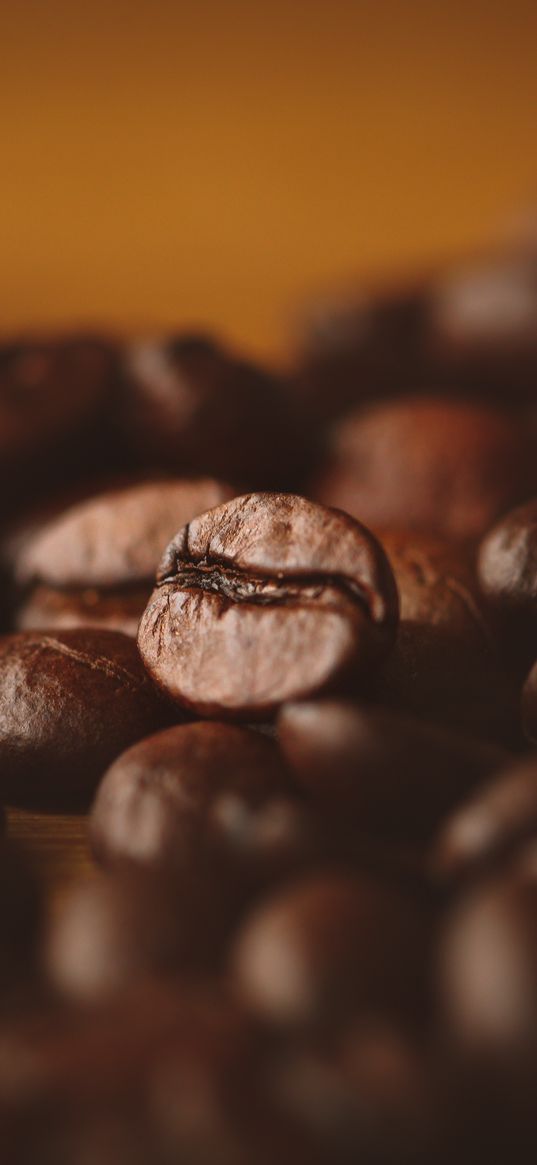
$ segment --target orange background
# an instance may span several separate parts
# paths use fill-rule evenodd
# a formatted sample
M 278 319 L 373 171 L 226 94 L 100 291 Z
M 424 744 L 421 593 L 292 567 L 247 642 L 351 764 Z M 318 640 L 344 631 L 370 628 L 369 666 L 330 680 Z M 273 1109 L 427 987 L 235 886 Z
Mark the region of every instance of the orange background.
M 362 271 L 377 272 L 420 262 L 489 239 L 514 207 L 530 203 L 537 189 L 537 6 L 534 0 L 271 0 L 163 0 L 4 0 L 0 17 L 0 257 L 2 328 L 93 321 L 131 329 L 145 325 L 206 324 L 258 351 L 277 352 L 283 349 L 290 314 L 304 294 Z

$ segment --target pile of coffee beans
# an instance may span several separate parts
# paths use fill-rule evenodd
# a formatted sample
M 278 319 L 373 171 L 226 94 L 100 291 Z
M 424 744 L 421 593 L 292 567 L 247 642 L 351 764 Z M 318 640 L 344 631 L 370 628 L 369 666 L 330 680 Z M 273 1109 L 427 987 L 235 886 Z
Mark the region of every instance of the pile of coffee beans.
M 537 1160 L 537 588 L 537 254 L 519 243 L 453 269 L 316 308 L 287 373 L 260 368 L 206 336 L 187 333 L 129 343 L 99 336 L 19 337 L 0 347 L 0 445 L 4 486 L 0 509 L 0 1141 L 5 1165 L 397 1165 L 516 1165 Z M 18 815 L 84 820 L 94 871 L 53 895 L 11 827 Z

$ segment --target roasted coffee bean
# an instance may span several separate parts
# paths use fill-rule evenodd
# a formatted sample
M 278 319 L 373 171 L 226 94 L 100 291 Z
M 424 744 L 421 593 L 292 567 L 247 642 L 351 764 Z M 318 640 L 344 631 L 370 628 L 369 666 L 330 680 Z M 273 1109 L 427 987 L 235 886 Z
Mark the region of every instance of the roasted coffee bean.
M 232 725 L 206 722 L 174 727 L 140 741 L 114 762 L 99 786 L 92 813 L 90 828 L 93 849 L 100 861 L 114 863 L 126 859 L 148 865 L 169 864 L 188 869 L 207 859 L 219 843 L 240 849 L 240 818 L 289 791 L 290 784 L 284 763 L 274 742 L 257 732 Z
M 52 634 L 27 632 L 0 638 L 0 784 L 2 799 L 15 804 L 36 804 L 47 807 L 71 804 L 89 797 L 111 761 L 130 744 L 173 720 L 169 709 L 156 694 L 141 664 L 133 641 L 120 633 L 102 630 L 81 629 Z
M 236 1005 L 226 998 L 220 988 L 183 981 L 146 980 L 126 987 L 119 993 L 101 1000 L 87 1000 L 84 1007 L 49 1006 L 6 1021 L 0 1028 L 0 1112 L 9 1111 L 22 1122 L 40 1128 L 39 1121 L 64 1123 L 73 1117 L 102 1113 L 113 1114 L 147 1112 L 152 1079 L 169 1056 L 177 1056 L 183 1047 L 185 1056 L 206 1064 L 209 1075 L 211 1063 L 230 1066 L 235 1056 L 248 1063 L 251 1024 Z M 203 1077 L 201 1071 L 196 1081 L 200 1087 L 199 1099 L 203 1103 Z
M 473 554 L 465 546 L 444 538 L 408 530 L 383 530 L 374 531 L 382 544 L 394 572 L 400 599 L 400 622 L 440 628 L 446 633 L 479 649 L 491 648 L 492 631 L 487 618 L 488 614 L 479 586 L 473 562 Z
M 534 253 L 514 248 L 479 257 L 446 273 L 431 284 L 427 309 L 427 328 L 424 334 L 424 361 L 436 383 L 457 385 L 461 391 L 495 397 L 514 405 L 533 396 L 537 369 L 537 265 Z
M 277 1052 L 269 1066 L 268 1085 L 276 1106 L 305 1135 L 311 1137 L 312 1151 L 322 1151 L 322 1161 L 351 1163 L 364 1160 L 379 1165 L 416 1165 L 438 1159 L 438 1138 L 443 1134 L 438 1075 L 434 1061 L 407 1032 L 376 1018 L 352 1024 L 334 1041 L 327 1042 L 309 1037 L 286 1042 Z
M 325 422 L 370 398 L 386 395 L 398 395 L 413 388 L 419 382 L 423 343 L 422 338 L 426 315 L 427 287 L 424 278 L 375 288 L 365 288 L 350 294 L 328 297 L 314 304 L 306 314 L 298 359 L 299 370 L 296 382 L 296 390 L 305 417 L 314 416 L 317 422 Z
M 40 585 L 34 586 L 14 612 L 13 625 L 17 631 L 60 631 L 89 628 L 117 631 L 136 639 L 140 620 L 151 592 L 151 583 L 139 586 L 111 588 L 106 590 L 92 588 L 63 590 Z
M 505 1057 L 506 1063 L 536 1052 L 537 1042 L 537 878 L 515 873 L 476 885 L 456 903 L 446 922 L 439 953 L 439 991 L 447 1039 L 480 1061 L 497 1061 L 498 1057 Z
M 321 503 L 340 507 L 372 527 L 400 527 L 431 531 L 462 539 L 481 536 L 504 510 L 534 493 L 536 478 L 534 449 L 525 425 L 506 412 L 487 406 L 442 397 L 413 397 L 379 404 L 349 415 L 336 430 L 328 459 L 312 489 L 312 496 Z
M 400 621 L 394 649 L 379 673 L 375 686 L 375 697 L 379 702 L 435 722 L 509 743 L 517 742 L 519 734 L 519 684 L 501 665 L 500 651 L 484 600 L 480 592 L 469 552 L 457 544 L 415 532 L 390 530 L 379 535 L 393 569 L 400 597 Z
M 284 700 L 339 686 L 354 676 L 366 677 L 392 644 L 397 620 L 397 597 L 393 576 L 381 547 L 368 531 L 346 515 L 325 509 L 295 495 L 248 494 L 199 517 L 178 533 L 166 551 L 159 570 L 158 583 L 141 622 L 138 641 L 143 660 L 155 680 L 174 699 L 204 715 L 261 718 L 271 714 Z
M 237 938 L 231 961 L 236 989 L 250 1008 L 276 1023 L 306 1025 L 345 1020 L 354 1013 L 376 1011 L 409 1015 L 426 1012 L 426 925 L 418 903 L 392 885 L 367 877 L 324 871 L 299 880 L 262 903 L 246 921 Z
M 532 500 L 507 514 L 485 536 L 479 548 L 478 567 L 480 584 L 496 616 L 502 630 L 505 644 L 509 659 L 519 660 L 529 666 L 537 654 L 537 500 Z
M 211 479 L 145 482 L 85 500 L 55 518 L 25 541 L 15 563 L 15 577 L 18 584 L 35 586 L 16 617 L 20 629 L 63 628 L 85 625 L 102 626 L 136 635 L 138 624 L 151 592 L 154 576 L 163 552 L 179 525 L 232 497 L 232 489 Z
M 485 785 L 481 787 L 449 817 L 443 825 L 432 849 L 431 864 L 436 875 L 444 879 L 455 879 L 483 873 L 504 863 L 513 857 L 528 838 L 537 837 L 537 756 L 532 755 L 503 770 Z
M 0 348 L 0 449 L 3 471 L 17 488 L 17 502 L 34 492 L 36 480 L 48 482 L 78 475 L 97 455 L 101 465 L 104 457 L 107 425 L 112 412 L 111 398 L 117 383 L 117 355 L 112 344 L 89 336 L 72 336 L 53 339 L 27 338 Z M 116 447 L 115 456 L 116 469 L 120 455 Z
M 234 356 L 212 340 L 202 336 L 178 335 L 155 341 L 134 344 L 127 352 L 126 365 L 127 390 L 125 394 L 123 423 L 127 437 L 145 463 L 177 473 L 210 473 L 245 485 L 278 486 L 293 480 L 302 462 L 303 429 L 292 416 L 292 402 L 288 388 L 276 376 Z
M 533 666 L 528 675 L 524 684 L 522 692 L 522 722 L 525 735 L 533 744 L 537 743 L 537 661 Z
M 363 708 L 349 702 L 325 700 L 285 704 L 278 719 L 278 730 L 283 753 L 299 783 L 327 813 L 353 820 L 367 835 L 421 842 L 430 837 L 446 813 L 486 776 L 504 765 L 507 754 L 494 744 L 475 740 L 391 711 L 372 707 Z
M 96 876 L 76 884 L 51 920 L 44 942 L 44 961 L 49 979 L 63 994 L 80 999 L 95 999 L 116 993 L 129 984 L 150 975 L 172 975 L 182 971 L 200 971 L 214 963 L 232 919 L 226 915 L 226 907 L 219 887 L 192 877 L 175 881 L 146 871 L 123 870 L 112 875 Z

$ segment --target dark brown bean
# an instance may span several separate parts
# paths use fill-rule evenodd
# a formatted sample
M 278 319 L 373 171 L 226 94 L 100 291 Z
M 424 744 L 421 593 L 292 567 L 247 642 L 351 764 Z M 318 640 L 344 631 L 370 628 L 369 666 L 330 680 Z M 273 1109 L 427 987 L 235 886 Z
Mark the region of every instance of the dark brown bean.
M 422 913 L 414 901 L 393 887 L 367 877 L 322 872 L 297 881 L 260 905 L 244 925 L 237 938 L 232 957 L 234 980 L 241 997 L 255 1012 L 279 1024 L 322 1024 L 347 1018 L 355 1012 L 376 1010 L 409 1014 L 424 1010 L 426 930 Z
M 425 840 L 439 824 L 446 812 L 455 806 L 476 783 L 505 763 L 507 753 L 493 744 L 475 740 L 391 711 L 378 708 L 362 708 L 349 702 L 330 700 L 286 704 L 279 715 L 278 730 L 284 755 L 301 786 L 329 813 L 350 818 L 367 834 L 412 842 Z
M 33 586 L 16 618 L 19 629 L 64 628 L 84 625 L 103 626 L 136 635 L 139 621 L 150 595 L 155 574 L 163 552 L 179 526 L 232 496 L 231 488 L 211 479 L 146 482 L 96 496 L 79 503 L 53 519 L 26 539 L 15 561 L 15 579 L 20 586 Z
M 505 1057 L 505 1063 L 523 1058 L 537 1048 L 537 878 L 514 873 L 480 884 L 469 891 L 456 903 L 446 922 L 439 949 L 439 990 L 447 1039 L 474 1059 L 482 1062 Z
M 496 867 L 513 857 L 528 838 L 537 836 L 537 756 L 532 755 L 503 770 L 485 785 L 481 787 L 448 818 L 442 827 L 431 852 L 431 866 L 437 876 L 450 879 L 479 874 Z
M 124 870 L 113 874 L 96 876 L 74 886 L 50 921 L 44 940 L 44 961 L 49 980 L 63 994 L 81 1000 L 97 999 L 120 992 L 130 983 L 151 975 L 171 975 L 186 971 L 200 971 L 214 964 L 231 921 L 219 887 L 191 876 L 176 880 L 131 870 Z
M 372 527 L 402 527 L 442 533 L 454 538 L 470 538 L 482 535 L 504 510 L 534 493 L 536 482 L 535 457 L 526 427 L 511 415 L 489 406 L 438 397 L 410 397 L 373 406 L 347 417 L 335 432 L 331 453 L 311 495 L 324 504 L 340 507 Z
M 537 662 L 535 662 L 525 681 L 522 691 L 522 721 L 524 732 L 528 740 L 534 744 L 537 743 Z
M 99 859 L 107 863 L 129 860 L 148 865 L 170 864 L 188 869 L 207 858 L 218 843 L 218 833 L 223 845 L 227 835 L 230 849 L 235 843 L 234 830 L 237 820 L 289 791 L 290 784 L 284 763 L 274 742 L 257 732 L 232 725 L 206 722 L 174 727 L 140 741 L 115 761 L 100 784 L 94 804 L 90 826 L 92 846 Z M 235 845 L 240 849 L 240 823 Z
M 519 685 L 502 666 L 495 634 L 484 599 L 480 593 L 469 551 L 447 540 L 407 531 L 381 532 L 380 537 L 394 570 L 400 598 L 400 622 L 394 650 L 382 668 L 375 686 L 376 697 L 381 703 L 410 712 L 425 719 L 511 744 L 519 741 Z
M 212 340 L 202 336 L 180 335 L 133 344 L 127 351 L 123 422 L 127 438 L 144 462 L 177 473 L 209 473 L 248 486 L 276 487 L 293 480 L 303 461 L 303 430 L 292 416 L 290 393 L 278 376 L 236 357 Z
M 502 630 L 506 649 L 509 657 L 529 666 L 537 654 L 537 500 L 532 500 L 507 514 L 485 536 L 480 545 L 478 557 L 478 568 L 480 584 L 496 616 Z
M 48 635 L 44 633 L 24 633 L 0 638 L 0 786 L 3 799 L 16 804 L 65 805 L 87 798 L 114 757 L 135 740 L 170 722 L 170 710 L 158 697 L 140 662 L 134 641 L 119 633 L 101 630 L 81 629 Z
M 381 547 L 367 530 L 345 515 L 323 508 L 293 494 L 249 494 L 209 512 L 180 531 L 168 548 L 159 569 L 158 584 L 142 620 L 138 640 L 142 658 L 156 681 L 172 698 L 206 716 L 266 718 L 282 701 L 346 683 L 351 675 L 366 676 L 392 643 L 397 619 L 397 597 L 392 574 Z

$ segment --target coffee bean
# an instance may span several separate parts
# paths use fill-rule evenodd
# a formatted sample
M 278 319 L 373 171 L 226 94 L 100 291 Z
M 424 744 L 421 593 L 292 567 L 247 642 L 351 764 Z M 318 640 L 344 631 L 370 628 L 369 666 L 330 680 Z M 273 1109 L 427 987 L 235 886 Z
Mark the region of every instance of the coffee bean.
M 495 631 L 485 601 L 480 593 L 469 551 L 447 540 L 407 531 L 387 531 L 379 534 L 394 571 L 400 598 L 400 621 L 394 650 L 381 669 L 375 687 L 375 697 L 379 702 L 414 714 L 428 720 L 511 744 L 519 741 L 519 684 L 502 666 Z
M 452 269 L 431 284 L 427 313 L 427 329 L 425 333 L 425 359 L 434 382 L 458 385 L 460 390 L 495 397 L 514 405 L 533 396 L 537 367 L 537 264 L 533 255 L 527 250 L 512 248 L 482 256 Z
M 438 1158 L 438 1138 L 443 1134 L 438 1075 L 434 1061 L 405 1030 L 370 1017 L 350 1025 L 338 1038 L 327 1043 L 313 1037 L 289 1040 L 277 1053 L 270 1067 L 269 1086 L 278 1108 L 311 1140 L 312 1151 L 323 1150 L 323 1161 L 355 1162 L 362 1160 L 381 1165 L 412 1165 Z
M 237 991 L 251 1009 L 275 1023 L 305 1025 L 339 1021 L 357 1012 L 374 1011 L 414 1014 L 425 1009 L 425 968 L 426 930 L 422 913 L 413 900 L 391 886 L 367 877 L 352 876 L 327 871 L 307 877 L 283 889 L 258 907 L 239 932 L 232 957 L 233 973 Z
M 274 486 L 293 478 L 303 461 L 301 429 L 292 414 L 292 401 L 288 390 L 276 376 L 235 356 L 210 339 L 200 336 L 181 335 L 132 345 L 127 353 L 126 364 L 127 389 L 124 399 L 123 424 L 128 438 L 145 463 L 177 473 L 207 473 L 247 485 Z
M 150 594 L 157 567 L 163 552 L 179 525 L 232 496 L 230 488 L 210 479 L 146 482 L 94 497 L 80 503 L 54 519 L 25 541 L 15 563 L 15 578 L 21 586 L 35 585 L 18 615 L 17 622 L 21 630 L 88 625 L 103 626 L 136 635 L 138 624 Z
M 482 589 L 493 609 L 502 629 L 508 657 L 529 666 L 537 654 L 537 619 L 536 610 L 537 588 L 537 500 L 532 500 L 507 514 L 485 536 L 480 545 L 478 559 L 479 578 Z
M 87 879 L 75 886 L 64 900 L 60 910 L 51 920 L 44 941 L 44 960 L 49 979 L 65 995 L 82 1000 L 95 999 L 116 993 L 129 984 L 150 975 L 168 975 L 187 970 L 200 970 L 215 960 L 226 930 L 226 920 L 224 906 L 218 887 L 190 878 L 179 882 L 132 870 Z
M 504 863 L 514 856 L 528 838 L 537 836 L 537 757 L 532 755 L 503 770 L 490 781 L 481 787 L 444 822 L 432 850 L 431 865 L 436 875 L 444 879 L 452 879 L 479 875 Z
M 107 428 L 112 411 L 111 399 L 117 383 L 117 358 L 115 349 L 109 342 L 88 336 L 70 336 L 53 339 L 35 338 L 23 339 L 0 348 L 0 448 L 3 470 L 18 487 L 15 505 L 11 494 L 12 508 L 34 491 L 36 479 L 41 484 L 77 476 L 94 459 L 104 463 Z M 116 447 L 115 457 L 116 469 L 120 454 Z
M 536 481 L 535 457 L 526 426 L 511 415 L 493 407 L 439 397 L 410 397 L 382 403 L 349 415 L 336 429 L 328 459 L 312 489 L 312 496 L 321 503 L 340 507 L 370 526 L 410 528 L 441 533 L 454 538 L 472 538 L 482 535 L 504 510 L 534 493 Z
M 119 633 L 100 630 L 81 629 L 48 635 L 44 633 L 23 633 L 0 638 L 0 785 L 2 798 L 15 804 L 38 804 L 45 807 L 72 804 L 88 797 L 113 758 L 137 739 L 170 722 L 169 708 L 158 698 L 139 660 L 134 642 Z
M 522 691 L 522 721 L 524 732 L 528 740 L 535 744 L 537 741 L 537 663 L 535 663 L 529 673 L 524 684 Z
M 507 755 L 501 748 L 380 708 L 362 708 L 349 702 L 326 700 L 285 704 L 278 719 L 278 730 L 283 753 L 299 783 L 327 813 L 353 820 L 365 834 L 413 842 L 427 840 L 449 809 L 453 808 L 476 783 L 505 763 Z
M 325 509 L 295 495 L 248 494 L 199 517 L 178 533 L 168 548 L 159 569 L 158 584 L 142 619 L 138 641 L 144 663 L 159 685 L 175 700 L 207 716 L 267 717 L 282 701 L 346 683 L 351 675 L 367 676 L 392 643 L 397 617 L 397 599 L 393 577 L 381 547 L 367 530 L 345 515 Z
M 537 879 L 514 873 L 479 884 L 468 892 L 456 903 L 447 919 L 440 943 L 438 971 L 440 1000 L 447 1039 L 481 1063 L 506 1057 L 506 1065 L 535 1051 L 537 1046 L 537 933 L 535 922 L 537 911 Z
M 109 769 L 99 787 L 92 812 L 90 827 L 93 850 L 102 862 L 113 863 L 126 859 L 148 865 L 172 865 L 188 870 L 195 864 L 207 862 L 218 845 L 241 849 L 240 822 L 244 815 L 289 792 L 290 784 L 284 763 L 274 742 L 252 730 L 221 723 L 197 723 L 172 728 L 142 740 L 120 756 Z
M 423 278 L 378 287 L 358 289 L 352 294 L 327 297 L 306 309 L 298 357 L 299 370 L 296 387 L 304 416 L 316 418 L 317 422 L 325 423 L 366 400 L 385 395 L 397 395 L 414 388 L 419 381 L 423 342 L 422 335 L 426 319 L 427 289 Z

